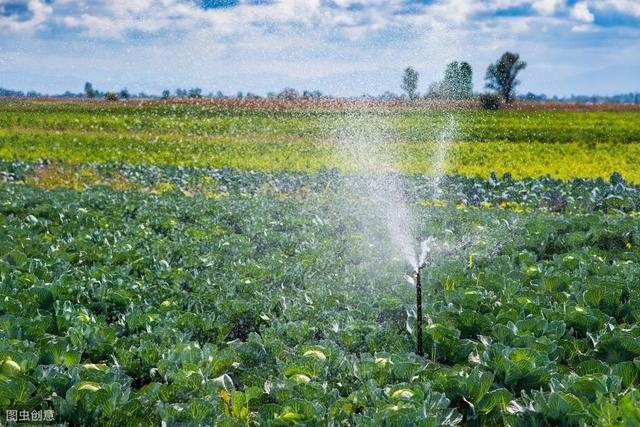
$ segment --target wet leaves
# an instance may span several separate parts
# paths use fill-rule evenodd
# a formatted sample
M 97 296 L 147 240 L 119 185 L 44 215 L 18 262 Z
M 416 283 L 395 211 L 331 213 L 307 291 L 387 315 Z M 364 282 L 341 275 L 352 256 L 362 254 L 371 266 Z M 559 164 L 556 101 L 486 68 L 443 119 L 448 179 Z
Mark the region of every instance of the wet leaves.
M 428 425 L 549 423 L 590 424 L 618 414 L 633 420 L 638 381 L 640 295 L 635 285 L 640 276 L 639 231 L 636 219 L 621 212 L 577 214 L 445 206 L 416 207 L 421 234 L 460 239 L 473 226 L 478 226 L 489 246 L 452 254 L 428 271 L 425 301 L 429 321 L 425 331 L 426 358 L 417 357 L 414 352 L 413 318 L 412 305 L 414 289 L 402 278 L 403 261 L 389 257 L 385 249 L 354 240 L 344 230 L 357 229 L 358 219 L 322 198 L 274 198 L 272 193 L 235 191 L 223 199 L 186 197 L 178 193 L 156 195 L 90 186 L 82 192 L 61 189 L 46 191 L 22 185 L 0 186 L 1 240 L 0 283 L 0 405 L 15 408 L 55 408 L 61 422 L 135 424 L 244 422 L 263 424 L 334 421 L 350 424 L 411 423 L 420 418 Z

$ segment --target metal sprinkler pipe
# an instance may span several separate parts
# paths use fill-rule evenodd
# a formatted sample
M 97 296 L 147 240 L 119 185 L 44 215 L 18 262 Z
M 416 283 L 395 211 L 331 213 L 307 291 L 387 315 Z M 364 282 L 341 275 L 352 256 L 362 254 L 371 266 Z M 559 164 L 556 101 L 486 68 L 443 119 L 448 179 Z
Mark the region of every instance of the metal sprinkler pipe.
M 423 323 L 422 300 L 421 271 L 424 265 L 417 267 L 416 274 L 416 318 L 417 326 L 416 324 L 417 342 L 416 353 L 420 356 L 424 356 L 423 339 Z

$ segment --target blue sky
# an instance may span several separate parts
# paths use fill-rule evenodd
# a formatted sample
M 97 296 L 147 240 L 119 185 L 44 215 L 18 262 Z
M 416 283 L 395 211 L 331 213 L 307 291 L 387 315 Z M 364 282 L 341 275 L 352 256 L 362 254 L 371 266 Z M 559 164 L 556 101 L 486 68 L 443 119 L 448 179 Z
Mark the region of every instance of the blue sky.
M 475 91 L 482 91 L 486 66 L 506 50 L 518 52 L 529 65 L 522 75 L 519 91 L 564 95 L 640 91 L 640 0 L 246 0 L 0 0 L 0 87 L 56 93 L 66 90 L 81 91 L 87 79 L 100 90 L 116 90 L 126 86 L 132 92 L 160 93 L 164 88 L 201 87 L 206 92 L 222 91 L 230 95 L 242 90 L 262 94 L 289 86 L 301 89 L 316 89 L 335 95 L 379 94 L 386 91 L 400 92 L 401 71 L 410 64 L 420 72 L 419 90 L 426 91 L 430 82 L 440 79 L 447 61 L 466 60 L 473 66 Z

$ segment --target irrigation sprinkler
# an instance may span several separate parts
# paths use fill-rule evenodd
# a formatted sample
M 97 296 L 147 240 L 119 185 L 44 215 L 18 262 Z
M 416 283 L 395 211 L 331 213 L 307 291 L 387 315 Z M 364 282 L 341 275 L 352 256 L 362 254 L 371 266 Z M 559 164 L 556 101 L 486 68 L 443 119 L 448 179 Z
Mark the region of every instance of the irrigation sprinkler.
M 417 346 L 416 353 L 420 356 L 424 356 L 423 341 L 423 324 L 422 301 L 421 272 L 425 265 L 423 264 L 416 269 L 416 318 Z
M 423 336 L 423 318 L 422 295 L 422 275 L 423 271 L 427 265 L 436 266 L 433 255 L 429 256 L 432 252 L 433 248 L 437 248 L 437 254 L 446 257 L 454 256 L 457 253 L 466 249 L 472 242 L 463 240 L 459 245 L 450 245 L 446 242 L 441 242 L 437 246 L 435 237 L 428 237 L 421 242 L 421 251 L 420 255 L 416 261 L 414 273 L 415 274 L 416 296 L 416 354 L 420 356 L 424 356 Z

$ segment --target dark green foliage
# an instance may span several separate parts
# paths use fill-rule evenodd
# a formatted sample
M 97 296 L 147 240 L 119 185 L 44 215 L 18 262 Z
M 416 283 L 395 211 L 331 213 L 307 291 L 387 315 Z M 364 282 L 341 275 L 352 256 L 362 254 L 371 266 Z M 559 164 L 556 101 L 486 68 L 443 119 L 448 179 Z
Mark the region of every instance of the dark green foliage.
M 340 177 L 328 170 L 319 176 L 252 174 L 245 171 L 116 167 L 141 181 L 156 179 L 173 182 L 181 186 L 206 174 L 230 193 L 219 200 L 183 196 L 177 190 L 160 196 L 91 186 L 83 193 L 59 189 L 45 192 L 22 184 L 3 184 L 0 188 L 0 409 L 55 409 L 57 422 L 75 425 L 137 425 L 286 424 L 411 425 L 422 419 L 424 425 L 616 425 L 621 420 L 638 420 L 640 336 L 637 320 L 640 315 L 640 233 L 636 219 L 616 208 L 607 209 L 605 192 L 623 194 L 628 203 L 636 203 L 637 189 L 613 177 L 612 182 L 584 181 L 553 185 L 570 201 L 599 191 L 591 203 L 569 201 L 561 215 L 540 210 L 518 213 L 509 210 L 415 207 L 420 233 L 454 241 L 483 227 L 473 248 L 439 260 L 425 272 L 425 359 L 414 354 L 412 302 L 415 290 L 398 276 L 405 263 L 389 248 L 374 244 L 360 230 L 360 214 L 336 193 L 320 191 Z M 448 178 L 443 187 L 470 202 L 511 194 L 526 206 L 542 206 L 552 181 L 470 180 Z M 14 162 L 8 169 L 16 178 L 28 173 L 29 165 Z M 413 176 L 411 191 L 419 191 L 427 183 Z M 316 197 L 298 190 L 317 186 Z
M 188 97 L 191 98 L 202 98 L 202 89 L 198 88 L 193 88 L 188 91 Z
M 94 98 L 97 96 L 97 92 L 93 87 L 93 86 L 90 82 L 86 82 L 84 88 L 85 94 L 87 98 Z
M 473 94 L 472 69 L 469 63 L 465 62 L 459 62 L 455 61 L 448 64 L 445 71 L 444 79 L 442 83 L 445 91 L 445 96 L 450 99 L 459 100 L 471 98 Z
M 518 73 L 526 68 L 526 62 L 520 60 L 519 54 L 510 52 L 505 52 L 495 64 L 491 64 L 487 69 L 485 80 L 487 81 L 486 86 L 488 89 L 492 89 L 499 93 L 507 104 L 512 102 L 515 97 L 515 89 L 520 83 L 517 79 Z
M 268 193 L 276 195 L 295 195 L 310 193 L 318 195 L 335 194 L 344 186 L 346 180 L 368 179 L 342 175 L 335 169 L 324 169 L 315 174 L 286 172 L 272 173 L 231 169 L 202 168 L 105 163 L 86 164 L 82 167 L 45 161 L 39 162 L 7 161 L 0 160 L 0 175 L 8 182 L 31 182 L 38 172 L 47 167 L 63 172 L 61 176 L 76 175 L 82 178 L 82 172 L 91 171 L 91 175 L 98 182 L 88 181 L 82 185 L 113 185 L 114 180 L 125 180 L 131 188 L 146 189 L 169 187 L 180 193 L 201 194 L 213 193 L 217 194 L 236 193 L 251 195 Z M 454 205 L 462 204 L 469 207 L 508 207 L 540 209 L 553 212 L 590 213 L 598 212 L 611 213 L 631 213 L 640 211 L 640 186 L 628 182 L 618 173 L 613 173 L 609 180 L 574 179 L 567 181 L 545 178 L 515 180 L 507 174 L 499 178 L 495 175 L 489 179 L 455 176 L 446 176 L 438 180 L 443 199 Z M 406 198 L 412 202 L 427 201 L 432 197 L 433 179 L 422 175 L 401 176 L 407 192 Z M 609 233 L 596 236 L 603 248 L 625 245 L 626 241 Z M 580 234 L 567 237 L 586 242 L 586 237 Z
M 404 71 L 403 78 L 401 86 L 402 90 L 406 92 L 408 99 L 415 99 L 417 95 L 417 87 L 418 83 L 419 73 L 411 67 L 407 67 Z
M 483 109 L 488 110 L 496 110 L 500 109 L 501 101 L 500 96 L 496 94 L 492 94 L 488 93 L 489 94 L 481 94 L 478 98 L 479 102 Z

